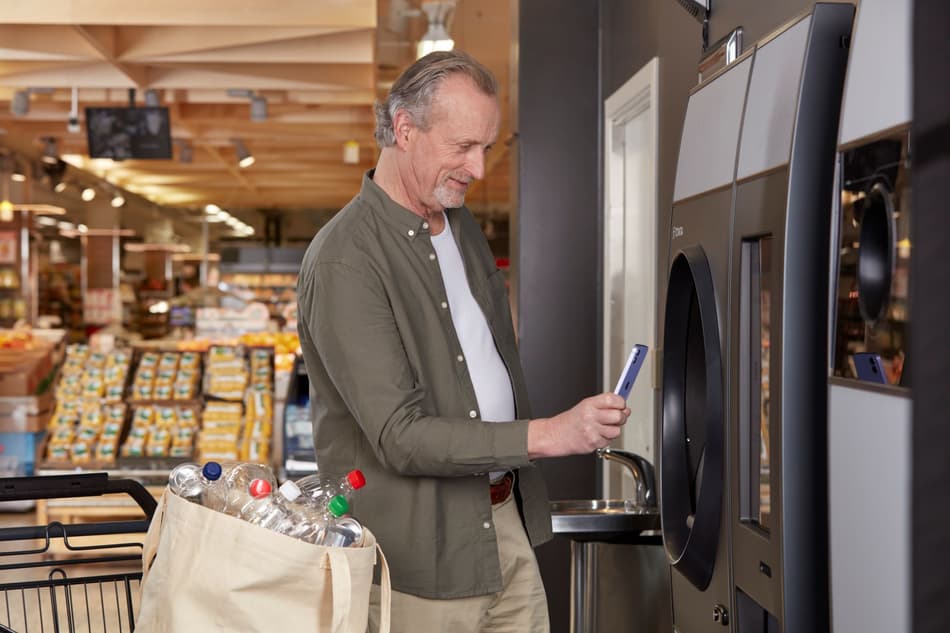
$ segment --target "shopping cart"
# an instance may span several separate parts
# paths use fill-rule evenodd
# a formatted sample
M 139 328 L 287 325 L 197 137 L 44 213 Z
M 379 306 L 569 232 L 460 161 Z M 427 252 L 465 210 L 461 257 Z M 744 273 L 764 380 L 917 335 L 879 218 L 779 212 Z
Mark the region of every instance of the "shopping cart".
M 142 575 L 142 544 L 119 540 L 122 535 L 144 534 L 158 503 L 139 482 L 128 479 L 110 479 L 106 473 L 0 478 L 0 500 L 31 500 L 73 497 L 94 497 L 112 493 L 127 493 L 142 508 L 145 518 L 137 520 L 76 524 L 53 522 L 44 526 L 0 528 L 0 633 L 53 632 L 133 631 L 137 608 L 137 597 Z

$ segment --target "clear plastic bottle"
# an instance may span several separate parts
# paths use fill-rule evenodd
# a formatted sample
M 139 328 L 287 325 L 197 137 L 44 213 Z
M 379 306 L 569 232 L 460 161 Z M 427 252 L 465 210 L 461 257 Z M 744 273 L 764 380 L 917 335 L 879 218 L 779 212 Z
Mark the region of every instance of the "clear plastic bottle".
M 320 544 L 327 546 L 346 547 L 357 547 L 362 546 L 364 535 L 362 526 L 356 519 L 351 516 L 344 516 L 331 521 Z
M 222 478 L 226 492 L 226 498 L 222 504 L 221 511 L 233 516 L 240 516 L 241 509 L 254 499 L 250 491 L 251 483 L 256 480 L 263 480 L 270 484 L 270 490 L 275 490 L 277 486 L 276 479 L 271 469 L 266 465 L 251 463 L 236 463 L 226 465 Z
M 327 504 L 331 498 L 337 495 L 341 495 L 349 501 L 353 496 L 353 492 L 365 486 L 366 482 L 364 475 L 360 470 L 355 469 L 344 475 L 325 473 L 316 473 L 303 477 L 296 482 L 303 494 L 319 506 Z
M 194 463 L 183 463 L 175 467 L 169 474 L 169 489 L 178 496 L 192 502 L 218 509 L 216 501 L 221 490 L 219 482 L 222 472 L 221 464 L 210 460 L 204 466 Z
M 261 483 L 268 484 L 263 480 L 254 480 L 248 490 L 256 497 L 254 501 L 248 503 L 240 510 L 240 517 L 250 523 L 281 533 L 287 533 L 291 531 L 297 520 L 296 511 L 292 504 L 300 495 L 300 491 L 292 481 L 285 482 L 278 490 L 276 494 L 262 493 L 268 486 Z
M 342 495 L 337 495 L 330 500 L 326 507 L 318 507 L 309 500 L 302 496 L 298 499 L 303 502 L 295 503 L 294 523 L 287 534 L 310 543 L 319 544 L 324 540 L 330 526 L 339 518 L 344 516 L 349 510 L 349 504 Z

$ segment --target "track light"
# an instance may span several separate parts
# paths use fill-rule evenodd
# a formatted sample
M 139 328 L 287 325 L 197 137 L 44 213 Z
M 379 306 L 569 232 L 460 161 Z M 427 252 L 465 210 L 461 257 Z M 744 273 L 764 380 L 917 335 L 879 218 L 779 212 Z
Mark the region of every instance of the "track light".
M 255 163 L 255 159 L 244 144 L 240 139 L 232 139 L 232 143 L 234 144 L 237 154 L 239 167 L 244 168 L 249 167 Z
M 250 117 L 252 121 L 265 121 L 268 117 L 268 104 L 266 98 L 259 96 L 254 96 L 251 98 L 250 113 Z
M 268 117 L 268 104 L 266 98 L 259 95 L 255 95 L 253 91 L 248 89 L 228 89 L 226 94 L 230 97 L 239 98 L 246 98 L 250 100 L 250 119 L 253 121 L 265 121 Z
M 94 188 L 87 186 L 81 190 L 81 199 L 86 202 L 90 202 L 96 198 L 96 192 Z
M 14 157 L 12 160 L 12 165 L 11 180 L 18 182 L 26 182 L 26 176 L 25 171 L 22 167 L 20 161 Z
M 41 160 L 45 163 L 52 165 L 56 164 L 60 161 L 56 139 L 51 137 L 43 137 L 44 147 L 43 154 Z
M 450 12 L 455 8 L 455 1 L 436 1 L 432 2 L 424 2 L 421 7 L 428 19 L 428 29 L 417 44 L 417 59 L 435 51 L 446 51 L 454 49 L 454 40 L 450 37 L 446 28 L 446 21 Z
M 11 101 L 10 109 L 12 114 L 19 117 L 25 116 L 29 112 L 30 102 L 30 93 L 25 90 L 20 90 L 15 92 Z
M 157 90 L 153 89 L 147 89 L 144 94 L 145 98 L 145 103 L 146 107 L 160 107 L 160 100 L 159 95 Z
M 12 114 L 17 117 L 28 115 L 30 108 L 31 94 L 50 94 L 54 91 L 53 88 L 28 88 L 15 92 L 11 100 L 10 109 Z

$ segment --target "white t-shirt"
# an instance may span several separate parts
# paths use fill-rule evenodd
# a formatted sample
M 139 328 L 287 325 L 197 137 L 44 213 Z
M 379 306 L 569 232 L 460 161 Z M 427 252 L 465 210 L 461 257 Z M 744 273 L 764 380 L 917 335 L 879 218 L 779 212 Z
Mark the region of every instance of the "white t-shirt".
M 437 256 L 455 329 L 462 349 L 463 362 L 467 362 L 480 412 L 480 419 L 493 422 L 508 422 L 515 419 L 514 397 L 509 373 L 497 349 L 484 313 L 473 296 L 465 273 L 463 261 L 446 217 L 444 228 L 440 235 L 432 235 L 431 240 Z M 502 475 L 505 471 L 491 472 L 492 480 Z

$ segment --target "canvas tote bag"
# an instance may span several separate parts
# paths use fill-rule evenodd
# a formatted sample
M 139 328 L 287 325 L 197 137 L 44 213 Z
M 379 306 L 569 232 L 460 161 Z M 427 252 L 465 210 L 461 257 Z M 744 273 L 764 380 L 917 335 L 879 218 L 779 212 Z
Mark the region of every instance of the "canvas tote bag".
M 366 633 L 369 597 L 378 552 L 381 569 L 381 633 L 389 632 L 391 591 L 388 564 L 373 535 L 367 528 L 363 547 L 326 547 L 309 544 L 190 502 L 167 491 L 160 500 L 144 542 L 140 609 L 135 624 L 136 633 L 188 633 L 206 631 L 287 633 L 306 632 L 333 633 Z

